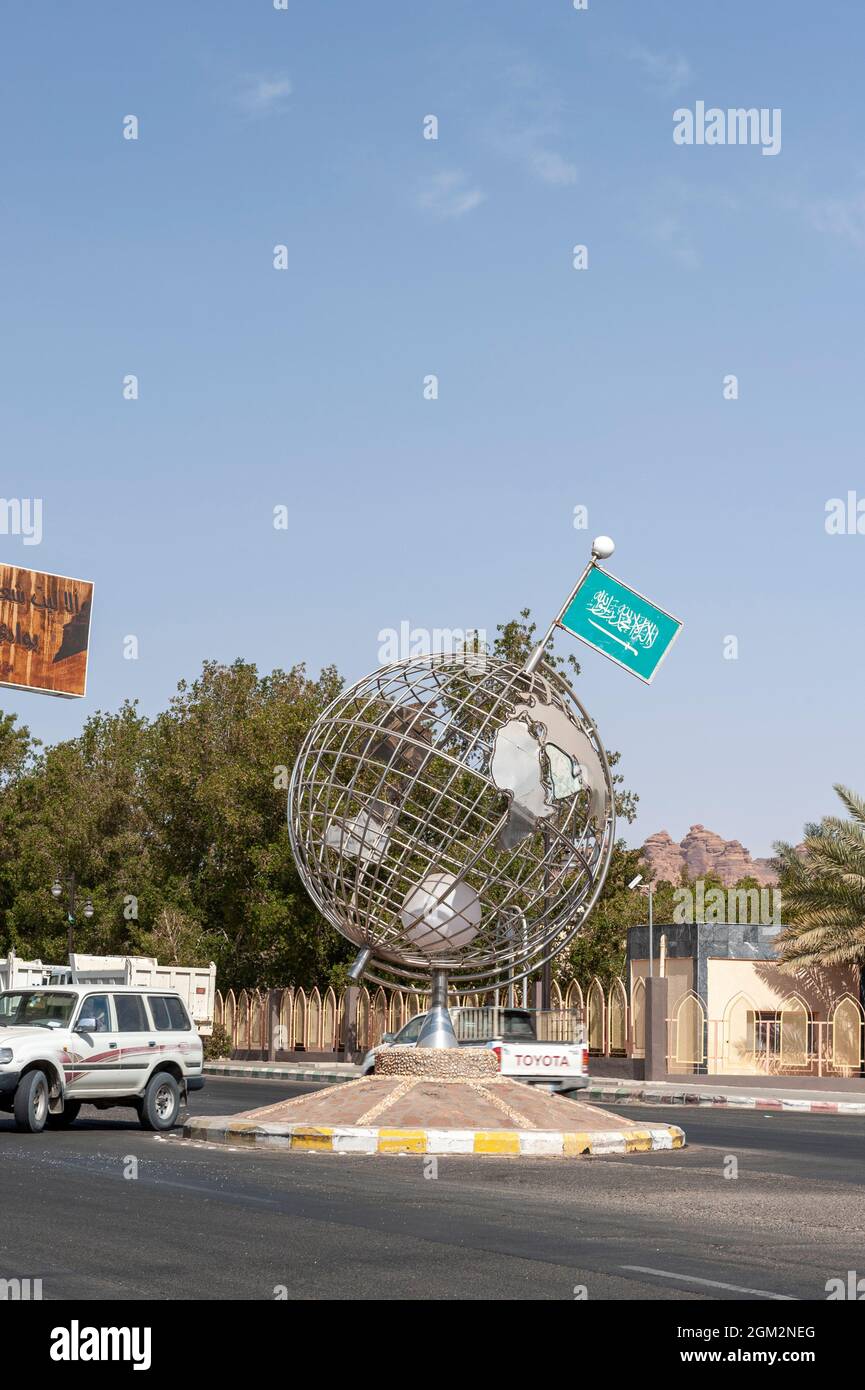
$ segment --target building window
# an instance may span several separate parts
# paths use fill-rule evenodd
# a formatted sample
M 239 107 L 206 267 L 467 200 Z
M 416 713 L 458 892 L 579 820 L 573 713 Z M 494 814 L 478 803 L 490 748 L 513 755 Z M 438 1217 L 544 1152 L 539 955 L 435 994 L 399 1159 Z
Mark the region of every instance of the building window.
M 781 1044 L 781 1015 L 779 1011 L 749 1011 L 749 1037 L 751 1041 L 751 1049 L 756 1055 L 764 1057 L 768 1054 L 770 1057 L 779 1055 Z

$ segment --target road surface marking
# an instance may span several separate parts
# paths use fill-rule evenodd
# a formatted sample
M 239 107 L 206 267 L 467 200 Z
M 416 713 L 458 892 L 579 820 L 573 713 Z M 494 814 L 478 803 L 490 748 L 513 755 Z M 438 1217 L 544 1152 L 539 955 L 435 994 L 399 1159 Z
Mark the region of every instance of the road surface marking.
M 625 1265 L 620 1268 L 630 1271 L 653 1275 L 658 1277 L 678 1280 L 691 1283 L 753 1295 L 767 1299 L 789 1301 L 798 1301 L 792 1296 L 757 1289 L 749 1288 L 707 1279 L 645 1267 Z

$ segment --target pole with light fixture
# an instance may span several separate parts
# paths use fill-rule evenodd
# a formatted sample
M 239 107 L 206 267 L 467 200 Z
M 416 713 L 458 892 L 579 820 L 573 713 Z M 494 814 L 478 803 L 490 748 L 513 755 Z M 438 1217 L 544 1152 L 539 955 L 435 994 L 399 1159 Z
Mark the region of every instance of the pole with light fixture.
M 649 977 L 653 977 L 653 889 L 652 885 L 647 885 L 648 889 L 648 921 L 649 943 Z M 634 878 L 628 885 L 628 889 L 635 889 L 643 880 L 642 874 L 638 874 Z
M 75 874 L 70 872 L 66 880 L 68 895 L 67 918 L 67 947 L 70 963 L 74 948 L 74 928 L 76 924 L 77 886 Z M 58 876 L 53 883 L 51 888 L 52 896 L 56 899 L 60 899 L 63 894 L 63 883 Z M 89 920 L 95 914 L 92 901 L 89 896 L 85 901 L 83 912 L 84 917 Z

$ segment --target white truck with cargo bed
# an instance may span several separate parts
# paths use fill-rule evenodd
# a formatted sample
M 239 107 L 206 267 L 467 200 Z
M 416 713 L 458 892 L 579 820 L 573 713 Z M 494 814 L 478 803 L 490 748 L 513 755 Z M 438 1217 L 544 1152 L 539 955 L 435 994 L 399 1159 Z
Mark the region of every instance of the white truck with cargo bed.
M 213 963 L 205 967 L 188 967 L 161 965 L 155 958 L 128 956 L 101 956 L 72 953 L 66 965 L 53 965 L 38 960 L 25 962 L 11 949 L 6 957 L 0 957 L 0 990 L 43 984 L 103 983 L 170 990 L 180 995 L 199 1033 L 208 1037 L 213 1031 L 216 968 Z
M 588 1086 L 588 1051 L 582 1019 L 577 1010 L 535 1010 L 495 1006 L 457 1007 L 449 1010 L 459 1046 L 488 1047 L 497 1054 L 500 1073 L 529 1084 L 542 1085 L 551 1090 L 568 1092 Z M 380 1044 L 367 1052 L 361 1064 L 362 1075 L 374 1074 L 376 1056 L 381 1050 L 394 1046 L 416 1045 L 426 1014 L 422 1012 L 410 1020 L 395 1034 L 385 1034 Z

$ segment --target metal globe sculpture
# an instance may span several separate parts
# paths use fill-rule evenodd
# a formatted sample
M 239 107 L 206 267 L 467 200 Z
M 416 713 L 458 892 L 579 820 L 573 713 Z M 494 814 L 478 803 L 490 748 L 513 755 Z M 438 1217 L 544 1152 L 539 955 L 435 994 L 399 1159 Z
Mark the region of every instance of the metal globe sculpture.
M 295 764 L 288 795 L 288 821 L 292 847 L 303 881 L 324 917 L 363 952 L 370 980 L 422 991 L 435 979 L 434 1003 L 446 1000 L 444 980 L 459 994 L 497 989 L 535 972 L 580 929 L 604 882 L 614 840 L 614 795 L 608 763 L 594 724 L 562 674 L 543 662 L 531 670 L 500 658 L 469 654 L 417 656 L 375 671 L 339 695 L 311 727 Z

